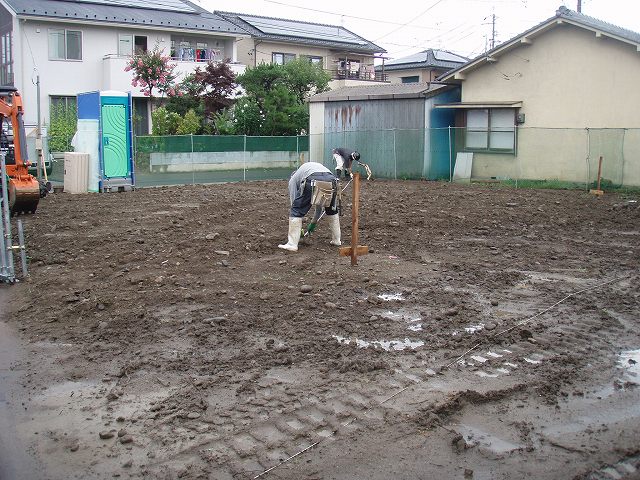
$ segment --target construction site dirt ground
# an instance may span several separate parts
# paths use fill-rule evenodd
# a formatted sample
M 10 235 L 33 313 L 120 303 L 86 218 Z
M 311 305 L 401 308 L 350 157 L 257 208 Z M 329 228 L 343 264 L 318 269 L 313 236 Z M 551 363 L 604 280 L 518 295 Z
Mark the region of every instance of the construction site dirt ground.
M 0 324 L 0 477 L 8 479 L 109 479 L 113 478 L 206 479 L 632 479 L 640 478 L 640 212 L 638 196 L 592 195 L 583 191 L 535 190 L 428 182 L 375 180 L 361 183 L 360 244 L 369 248 L 355 267 L 332 246 L 326 218 L 295 254 L 276 247 L 286 241 L 288 204 L 286 181 L 276 181 L 145 189 L 122 193 L 79 195 L 56 193 L 42 200 L 35 215 L 23 217 L 30 265 L 30 279 L 0 289 L 4 319 Z M 342 223 L 343 243 L 351 240 L 351 187 L 347 188 Z

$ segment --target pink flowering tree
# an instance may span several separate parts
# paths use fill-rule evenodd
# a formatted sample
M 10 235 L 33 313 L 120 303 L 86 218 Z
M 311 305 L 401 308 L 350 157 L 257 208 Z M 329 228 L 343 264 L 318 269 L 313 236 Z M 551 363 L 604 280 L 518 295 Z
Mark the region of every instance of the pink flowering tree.
M 182 94 L 176 86 L 176 75 L 174 71 L 176 67 L 176 63 L 170 63 L 168 56 L 164 56 L 162 51 L 157 45 L 153 50 L 133 55 L 128 60 L 124 71 L 132 72 L 133 78 L 131 84 L 134 87 L 140 87 L 144 95 L 151 98 L 158 94 L 163 97 L 169 97 L 178 96 Z

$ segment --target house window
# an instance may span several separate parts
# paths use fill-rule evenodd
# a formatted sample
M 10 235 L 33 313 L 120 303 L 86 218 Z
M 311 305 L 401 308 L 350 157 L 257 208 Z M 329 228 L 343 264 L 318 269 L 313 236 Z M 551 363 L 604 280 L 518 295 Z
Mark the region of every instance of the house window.
M 286 53 L 273 52 L 272 55 L 272 63 L 280 65 L 283 65 L 292 61 L 296 59 L 296 54 Z
M 511 152 L 515 151 L 515 110 L 511 108 L 489 108 L 485 109 L 471 109 L 467 111 L 466 118 L 466 133 L 465 148 L 472 150 L 489 150 Z
M 401 83 L 418 83 L 419 81 L 419 76 L 409 76 L 405 77 L 401 77 Z
M 82 60 L 82 32 L 78 31 L 61 29 L 49 29 L 49 60 Z
M 304 57 L 312 64 L 315 65 L 319 65 L 321 68 L 323 65 L 323 57 L 317 56 L 308 56 Z
M 13 85 L 14 81 L 13 76 L 12 46 L 12 42 L 11 31 L 0 35 L 0 85 Z
M 143 53 L 147 51 L 147 36 L 140 36 L 129 34 L 119 34 L 118 39 L 118 56 L 130 56 L 134 54 L 138 54 Z

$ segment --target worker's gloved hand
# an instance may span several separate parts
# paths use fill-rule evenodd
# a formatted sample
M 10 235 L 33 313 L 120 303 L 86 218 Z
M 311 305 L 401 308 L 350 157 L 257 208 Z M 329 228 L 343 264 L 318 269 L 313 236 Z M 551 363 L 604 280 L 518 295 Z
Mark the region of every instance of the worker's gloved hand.
M 344 178 L 347 179 L 351 179 L 352 177 L 351 171 L 350 173 L 349 171 L 345 169 L 344 172 Z
M 307 228 L 307 232 L 310 234 L 311 233 L 316 229 L 317 225 L 317 223 L 310 223 Z

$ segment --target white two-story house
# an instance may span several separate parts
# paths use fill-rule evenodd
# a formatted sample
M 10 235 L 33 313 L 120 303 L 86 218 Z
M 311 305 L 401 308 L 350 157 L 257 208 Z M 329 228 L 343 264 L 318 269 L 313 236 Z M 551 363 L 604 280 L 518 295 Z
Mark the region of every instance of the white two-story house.
M 101 90 L 132 91 L 138 133 L 147 133 L 149 128 L 149 99 L 131 85 L 132 74 L 124 71 L 127 57 L 138 51 L 151 50 L 157 45 L 177 63 L 176 72 L 182 75 L 191 72 L 209 60 L 230 59 L 235 73 L 243 73 L 245 66 L 237 63 L 237 40 L 249 36 L 245 31 L 218 15 L 207 11 L 187 0 L 129 0 L 122 2 L 102 0 L 0 0 L 0 84 L 16 86 L 22 95 L 25 106 L 25 123 L 33 125 L 37 124 L 37 112 L 39 104 L 42 124 L 48 123 L 50 105 L 75 103 L 77 93 Z

